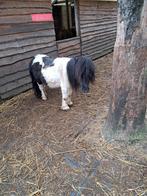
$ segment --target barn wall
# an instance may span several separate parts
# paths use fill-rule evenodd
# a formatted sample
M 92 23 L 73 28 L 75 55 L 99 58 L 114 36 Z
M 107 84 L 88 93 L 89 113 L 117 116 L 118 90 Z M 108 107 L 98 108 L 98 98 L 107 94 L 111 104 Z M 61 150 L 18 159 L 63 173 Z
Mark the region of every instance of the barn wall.
M 53 21 L 47 22 L 32 22 L 31 14 L 44 13 L 48 13 L 52 11 L 51 8 L 50 0 L 0 0 L 0 99 L 8 98 L 27 90 L 32 87 L 28 71 L 28 64 L 33 56 L 38 53 L 45 53 L 53 56 L 78 56 L 81 54 L 87 54 L 95 59 L 112 51 L 114 44 L 116 33 L 116 2 L 107 2 L 95 0 L 77 0 L 78 14 L 80 30 L 79 28 L 80 35 L 74 38 L 58 41 L 55 40 L 55 34 Z
M 28 71 L 28 64 L 32 56 L 38 53 L 44 53 L 49 54 L 53 56 L 57 56 L 57 50 L 55 38 L 54 26 L 53 22 L 32 22 L 31 14 L 43 13 L 47 13 L 51 12 L 49 0 L 33 0 L 29 1 L 29 0 L 24 1 L 16 0 L 1 0 L 0 3 L 0 97 L 1 99 L 13 96 L 30 88 L 31 88 L 30 79 Z
M 62 57 L 65 56 L 79 56 L 81 53 L 80 38 L 81 37 L 73 37 L 75 38 L 66 39 L 61 41 L 57 41 L 58 55 Z
M 117 18 L 117 6 L 116 2 L 107 2 L 95 0 L 79 0 L 79 13 L 80 23 L 81 33 L 82 49 L 82 53 L 90 56 L 94 59 L 95 59 L 106 54 L 110 52 L 112 52 L 113 49 L 116 36 Z

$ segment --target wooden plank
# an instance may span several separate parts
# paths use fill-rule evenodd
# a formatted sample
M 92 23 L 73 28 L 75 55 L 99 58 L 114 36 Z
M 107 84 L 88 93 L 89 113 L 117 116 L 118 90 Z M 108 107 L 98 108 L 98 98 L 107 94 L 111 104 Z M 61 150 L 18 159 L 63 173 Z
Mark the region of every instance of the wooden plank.
M 17 33 L 19 33 L 34 32 L 44 30 L 54 29 L 54 23 L 52 22 L 46 22 L 42 23 L 31 23 L 23 24 L 15 25 L 17 24 L 5 25 L 0 25 L 0 35 L 9 35 Z
M 82 34 L 94 33 L 95 31 L 99 32 L 97 31 L 103 31 L 107 30 L 107 32 L 109 28 L 109 30 L 112 29 L 117 28 L 117 24 L 114 23 L 113 25 L 102 26 L 98 27 L 89 28 L 85 28 L 81 30 Z
M 113 49 L 114 47 L 114 43 L 107 43 L 104 45 L 105 44 L 101 45 L 100 45 L 96 47 L 97 49 L 94 48 L 86 50 L 83 51 L 84 54 L 96 54 L 108 48 L 111 49 L 109 48 Z
M 92 9 L 92 11 L 97 10 L 103 9 L 116 10 L 117 8 L 117 3 L 115 2 L 103 2 L 93 1 L 93 0 L 86 3 L 85 1 L 80 0 L 79 5 L 80 3 L 80 8 L 79 10 L 85 11 L 83 10 L 87 11 Z M 88 9 L 89 8 L 91 9 Z
M 12 59 L 14 59 L 17 57 L 15 56 L 24 55 L 29 52 L 40 48 L 50 47 L 55 50 L 56 48 L 55 43 L 54 41 L 50 42 L 46 42 L 50 40 L 47 40 L 45 37 L 45 41 L 44 41 L 43 37 L 40 41 L 38 38 L 38 44 L 37 42 L 32 44 L 33 40 L 30 40 L 30 41 L 32 45 L 29 45 L 23 46 L 19 45 L 19 44 L 18 42 L 18 47 L 10 49 L 7 49 L 7 54 L 5 50 L 0 52 L 0 66 L 5 65 L 7 64 L 8 60 L 9 59 L 12 63 Z M 27 43 L 29 44 L 29 42 Z
M 92 31 L 94 32 L 90 31 L 92 32 L 87 32 L 83 34 L 82 33 L 82 38 L 88 36 L 93 36 L 97 35 L 101 33 L 111 32 L 115 30 L 115 32 L 117 28 L 115 26 L 111 28 L 109 28 L 111 27 L 107 28 L 103 29 L 105 28 L 100 29 L 97 31 Z
M 56 46 L 53 46 L 49 48 L 48 45 L 46 45 L 42 44 L 44 45 L 39 46 L 41 45 L 34 46 L 32 50 L 32 47 L 31 50 L 28 51 L 26 48 L 27 51 L 23 50 L 25 51 L 22 50 L 22 53 L 13 55 L 8 57 L 2 58 L 1 58 L 0 62 L 0 66 L 4 66 L 13 64 L 24 59 L 30 58 L 30 57 L 35 55 L 37 54 L 36 51 L 41 51 L 38 53 L 45 53 L 43 52 L 47 50 L 49 52 L 47 53 L 52 52 L 57 51 L 57 50 Z
M 103 30 L 96 31 L 94 32 L 90 32 L 83 34 L 82 35 L 82 40 L 85 39 L 87 38 L 85 37 L 94 36 L 95 36 L 99 34 L 99 35 L 104 34 L 111 33 L 112 32 L 116 32 L 116 28 L 111 28 L 107 29 L 105 31 Z
M 17 80 L 21 78 L 23 78 L 29 76 L 29 72 L 28 69 L 23 71 L 22 71 L 14 73 L 15 74 L 8 75 L 1 78 L 0 77 L 0 82 L 1 86 L 2 86 L 9 83 Z
M 55 36 L 55 32 L 54 29 L 49 29 L 47 30 L 42 30 L 34 32 L 33 32 L 17 33 L 9 35 L 0 35 L 0 44 L 5 43 L 7 43 L 19 41 L 32 38 L 37 38 L 41 37 L 39 38 L 50 36 Z
M 59 50 L 59 54 L 60 52 L 64 53 L 68 53 L 68 51 L 77 50 L 81 51 L 80 50 L 80 46 L 81 45 L 77 44 L 76 45 L 64 48 L 61 49 L 63 50 Z
M 65 53 L 63 52 L 59 53 L 60 58 L 61 57 L 66 57 L 64 56 L 68 57 L 72 57 L 79 56 L 81 55 L 80 50 L 79 51 L 75 50 L 77 51 L 73 50 L 72 51 L 68 51 L 68 54 L 66 51 Z
M 37 21 L 33 19 L 31 14 L 29 15 L 16 15 L 12 16 L 14 15 L 4 16 L 0 16 L 0 25 L 2 24 L 6 25 L 4 24 L 19 24 L 32 22 L 36 21 L 35 22 Z M 43 22 L 48 21 L 46 22 L 51 22 L 54 20 L 49 20 L 51 21 L 47 20 L 43 21 L 42 19 Z
M 35 13 L 48 13 L 49 11 L 48 7 L 44 8 L 40 9 L 42 8 L 27 8 L 23 9 L 17 8 L 13 9 L 15 8 L 9 8 L 5 7 L 7 8 L 3 8 L 1 9 L 0 7 L 0 16 L 6 16 L 21 15 L 29 15 Z
M 107 24 L 106 22 L 105 25 L 94 25 L 96 26 L 93 25 L 91 29 L 91 26 L 88 25 L 87 28 L 85 24 L 84 26 L 85 27 L 81 29 L 82 34 L 83 33 L 92 32 L 96 31 L 103 30 L 110 28 L 116 28 L 117 26 L 116 22 L 113 21 L 113 22 Z
M 112 13 L 110 12 L 108 13 L 104 12 L 106 13 L 101 13 L 99 12 L 98 14 L 94 12 L 93 11 L 93 15 L 91 14 L 92 15 L 87 14 L 83 15 L 80 15 L 80 20 L 85 20 L 83 19 L 87 20 L 91 20 L 105 18 L 109 16 L 109 18 L 111 18 L 115 17 L 116 19 L 117 15 L 116 13 Z
M 23 59 L 22 61 L 19 61 L 14 64 L 11 64 L 7 66 L 0 67 L 0 78 L 2 78 L 2 79 L 6 76 L 8 76 L 15 73 L 27 70 L 29 66 L 29 62 L 30 62 L 33 56 L 33 55 L 27 59 Z
M 26 84 L 31 83 L 31 79 L 30 76 L 28 76 L 23 78 L 22 78 L 11 82 L 4 85 L 0 87 L 0 94 L 3 94 L 14 89 L 22 86 Z
M 41 3 L 46 2 L 52 3 L 50 2 L 52 1 L 47 0 L 31 0 L 31 1 L 32 3 L 37 2 L 35 3 L 39 2 L 43 2 Z M 10 0 L 1 0 L 1 3 L 11 2 L 10 1 Z M 18 3 L 18 0 L 11 0 L 12 3 L 13 1 L 15 4 Z M 25 0 L 26 3 L 30 1 L 30 0 Z M 23 1 L 24 0 L 19 0 L 19 2 Z
M 102 15 L 100 14 L 105 14 L 109 15 L 107 14 L 114 15 L 114 14 L 117 15 L 117 9 L 111 9 L 110 11 L 110 7 L 109 9 L 96 9 L 95 12 L 91 12 L 91 10 L 86 10 L 88 11 L 82 10 L 80 10 L 80 15 L 94 15 L 95 13 L 100 16 Z
M 61 50 L 68 47 L 72 47 L 78 44 L 80 44 L 80 39 L 76 39 L 78 40 L 75 40 L 67 42 L 59 43 L 58 41 L 57 44 L 58 50 Z
M 105 11 L 106 9 L 106 13 L 108 11 L 112 12 L 110 11 L 117 11 L 117 6 L 113 4 L 109 3 L 107 7 L 106 6 L 105 8 L 106 4 L 102 6 L 105 6 L 103 7 L 99 4 L 101 3 L 97 3 L 93 4 L 93 1 L 91 5 L 87 5 L 85 4 L 81 5 L 79 10 L 82 11 L 83 14 L 84 10 L 87 11 L 91 11 L 89 10 L 92 9 L 92 11 L 96 11 L 97 9 L 98 13 L 100 11 Z M 89 9 L 87 8 L 91 8 Z
M 109 53 L 112 53 L 113 49 L 114 48 L 109 47 L 111 48 L 107 47 L 109 48 L 105 48 L 104 50 L 97 51 L 99 52 L 91 53 L 90 55 L 92 58 L 94 60 L 106 55 Z
M 19 9 L 26 8 L 31 8 L 29 9 L 34 8 L 42 8 L 40 9 L 44 8 L 48 8 L 46 7 L 50 8 L 51 6 L 51 5 L 50 1 L 32 1 L 34 2 L 30 1 L 20 1 L 16 0 L 18 1 L 11 0 L 11 4 L 10 1 L 10 0 L 7 1 L 5 0 L 2 1 L 2 0 L 1 1 L 0 5 L 1 9 L 4 8 L 14 8 L 12 9 L 19 8 Z
M 79 3 L 80 6 L 87 6 L 85 7 L 89 6 L 87 7 L 94 5 L 92 6 L 96 6 L 98 8 L 106 8 L 104 9 L 108 8 L 108 9 L 112 7 L 113 8 L 117 6 L 117 3 L 115 2 L 107 2 L 109 1 L 104 2 L 95 0 L 94 2 L 94 0 L 90 1 L 80 0 Z
M 15 95 L 28 89 L 32 87 L 30 81 L 31 81 L 28 70 L 28 65 L 32 57 L 33 56 L 39 53 L 49 54 L 54 57 L 57 56 L 57 50 L 55 38 L 54 23 L 49 21 L 45 22 L 44 21 L 40 22 L 32 22 L 32 14 L 47 14 L 50 12 L 52 12 L 51 1 L 45 0 L 28 0 L 24 1 L 12 0 L 1 0 L 0 5 L 0 58 L 0 98 L 6 98 Z
M 82 41 L 83 43 L 88 42 L 92 42 L 96 39 L 103 39 L 105 37 L 111 36 L 112 34 L 112 37 L 116 37 L 116 30 L 112 30 L 114 31 L 110 31 L 103 33 L 99 33 L 94 36 L 93 35 L 85 36 L 82 37 Z
M 110 22 L 115 21 L 116 23 L 117 17 L 101 17 L 100 19 L 96 18 L 98 19 L 91 20 L 87 19 L 89 20 L 81 20 L 80 23 L 81 27 L 84 25 L 94 23 L 98 23 L 96 24 L 100 23 L 99 24 L 103 22 L 105 23 L 108 22 L 112 21 Z
M 39 38 L 36 38 L 32 39 L 34 38 L 24 40 L 20 40 L 13 42 L 1 44 L 2 45 L 1 47 L 0 54 L 0 58 L 11 56 L 17 54 L 21 54 L 28 51 L 36 49 L 39 46 L 37 45 L 42 46 L 44 46 L 42 45 L 50 47 L 55 45 L 55 42 L 54 37 L 42 37 L 44 38 L 37 37 Z M 6 52 L 7 49 L 7 54 Z
M 14 24 L 25 23 L 32 22 L 31 15 L 17 15 L 19 16 L 16 15 L 14 16 L 0 16 L 0 25 L 3 24 Z
M 77 37 L 74 37 L 62 40 L 58 40 L 57 43 L 61 44 L 59 43 L 63 44 L 61 43 L 65 43 L 69 42 L 69 43 L 75 40 L 79 40 L 80 38 L 80 36 L 75 36 Z
M 99 51 L 106 50 L 104 49 L 108 47 L 113 49 L 114 47 L 114 43 L 105 43 L 105 45 L 99 45 L 95 48 L 90 48 L 86 50 L 87 49 L 83 50 L 84 55 L 85 54 L 90 53 L 88 54 L 97 53 Z
M 111 41 L 109 40 L 104 40 L 100 42 L 96 42 L 95 45 L 87 44 L 84 46 L 82 48 L 85 53 L 85 51 L 88 52 L 86 51 L 90 50 L 88 51 L 93 50 L 97 51 L 99 47 L 103 48 L 103 46 L 112 45 L 113 45 L 114 48 L 115 41 L 114 37 Z
M 27 83 L 29 84 L 26 84 L 17 88 L 14 89 L 3 94 L 0 94 L 0 98 L 3 99 L 11 98 L 12 97 L 26 91 L 32 88 L 32 84 L 31 83 Z
M 80 16 L 88 16 L 86 15 L 90 16 L 97 15 L 95 16 L 99 18 L 100 16 L 105 17 L 103 16 L 107 17 L 105 16 L 111 16 L 109 17 L 113 16 L 117 16 L 117 10 L 112 10 L 108 9 L 110 10 L 102 10 L 104 11 L 100 10 L 97 10 L 90 13 L 88 10 L 88 14 L 86 10 L 85 13 L 83 10 L 83 15 L 81 10 L 80 12 Z
M 81 55 L 81 51 L 79 47 L 77 48 L 67 50 L 69 51 L 63 50 L 59 51 L 58 54 L 60 56 L 66 57 L 69 56 L 80 56 Z
M 88 44 L 95 45 L 92 43 L 96 43 L 98 41 L 99 42 L 103 42 L 103 40 L 109 40 L 111 42 L 112 39 L 116 39 L 116 32 L 114 33 L 109 32 L 111 33 L 107 34 L 103 34 L 105 35 L 101 34 L 93 37 L 93 36 L 86 37 L 88 38 L 86 40 L 82 40 L 83 42 L 83 46 L 84 44 Z
M 100 1 L 104 1 L 109 2 L 107 1 L 112 2 L 117 2 L 117 0 L 97 0 Z
M 61 41 L 57 41 L 57 45 L 58 51 L 59 56 L 79 56 L 81 53 L 80 38 L 81 37 L 76 37 L 74 38 L 66 39 Z
M 92 3 L 90 0 L 89 2 L 83 1 L 79 1 L 79 6 L 82 7 L 90 7 L 88 8 L 92 7 L 96 7 L 97 3 L 97 1 L 92 0 Z
M 87 1 L 89 0 L 80 0 L 79 5 L 80 3 L 80 9 L 79 7 L 80 13 L 80 19 L 81 33 L 82 49 L 82 53 L 85 54 L 89 55 L 93 58 L 97 58 L 113 50 L 114 45 L 115 41 L 117 24 L 117 9 L 116 3 L 106 2 L 102 2 L 95 0 Z
M 102 27 L 105 28 L 105 26 L 111 27 L 114 26 L 112 27 L 116 26 L 114 27 L 118 26 L 116 25 L 116 21 L 111 21 L 113 20 L 109 21 L 106 21 L 94 23 L 89 24 L 85 25 L 87 24 L 83 25 L 81 25 L 81 28 L 85 29 L 89 28 L 93 29 L 94 27 L 94 31 L 96 29 L 97 30 L 98 29 L 102 29 Z
M 102 51 L 106 49 L 107 48 L 112 49 L 113 51 L 114 47 L 114 44 L 111 44 L 109 43 L 104 46 L 106 47 L 99 46 L 101 47 L 97 47 L 97 50 L 94 48 L 87 50 L 83 50 L 83 54 L 86 54 L 84 55 L 89 54 L 91 55 L 96 53 L 97 55 L 97 53 Z
M 91 38 L 88 39 L 87 37 L 87 40 L 82 41 L 83 45 L 83 46 L 90 45 L 95 45 L 101 43 L 106 40 L 106 41 L 110 41 L 110 43 L 112 39 L 115 40 L 116 40 L 116 34 L 109 34 L 111 35 L 101 36 L 103 37 L 98 37 L 98 36 L 92 39 L 93 38 L 89 39 Z M 94 43 L 96 44 L 91 44 Z
M 47 48 L 43 48 L 42 50 L 40 49 L 33 52 L 28 55 L 28 57 L 25 57 L 18 61 L 12 64 L 7 65 L 0 67 L 0 78 L 4 78 L 2 77 L 7 76 L 11 74 L 23 71 L 28 69 L 29 64 L 33 56 L 40 53 L 42 54 L 46 54 L 51 56 L 54 57 L 52 58 L 57 57 L 57 50 L 53 51 L 55 50 L 48 51 L 50 50 Z

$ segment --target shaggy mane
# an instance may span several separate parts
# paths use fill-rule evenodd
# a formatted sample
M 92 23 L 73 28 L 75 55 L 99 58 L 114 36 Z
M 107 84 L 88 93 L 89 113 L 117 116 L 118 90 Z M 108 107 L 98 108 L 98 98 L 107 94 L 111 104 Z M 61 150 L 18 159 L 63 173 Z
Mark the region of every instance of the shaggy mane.
M 95 67 L 92 61 L 89 57 L 85 56 L 81 56 L 79 57 L 75 57 L 70 60 L 67 65 L 67 72 L 69 81 L 73 89 L 77 90 L 78 89 L 80 85 L 80 81 L 82 77 L 85 77 L 85 80 L 90 80 L 88 81 L 93 82 L 95 79 Z

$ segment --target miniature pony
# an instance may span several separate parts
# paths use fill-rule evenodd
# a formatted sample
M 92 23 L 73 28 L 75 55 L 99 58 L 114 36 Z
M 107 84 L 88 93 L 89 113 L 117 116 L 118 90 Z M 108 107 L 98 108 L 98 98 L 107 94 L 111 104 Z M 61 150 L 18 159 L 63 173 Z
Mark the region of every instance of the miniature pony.
M 92 83 L 95 79 L 95 67 L 92 61 L 89 57 L 85 56 L 75 57 L 71 58 L 65 57 L 59 57 L 54 59 L 46 55 L 42 54 L 39 54 L 34 57 L 30 63 L 29 67 L 30 77 L 31 75 L 33 89 L 36 96 L 45 100 L 47 99 L 46 95 L 44 91 L 44 85 L 46 85 L 50 88 L 56 88 L 60 87 L 61 88 L 62 98 L 62 104 L 61 109 L 63 110 L 67 110 L 71 108 L 69 107 L 73 104 L 71 100 L 72 90 L 76 90 L 80 87 L 83 92 L 86 93 L 89 91 L 89 85 L 90 81 Z

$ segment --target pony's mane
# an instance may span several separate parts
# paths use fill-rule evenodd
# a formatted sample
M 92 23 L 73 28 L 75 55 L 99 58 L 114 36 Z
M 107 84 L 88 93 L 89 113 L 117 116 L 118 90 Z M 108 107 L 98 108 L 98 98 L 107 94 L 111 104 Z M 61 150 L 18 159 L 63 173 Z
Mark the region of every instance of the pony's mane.
M 90 80 L 88 81 L 93 82 L 95 79 L 95 67 L 91 59 L 92 58 L 90 58 L 86 56 L 79 56 L 81 57 L 76 57 L 70 58 L 72 59 L 68 62 L 67 67 L 67 72 L 69 81 L 73 89 L 77 90 L 80 85 L 80 83 L 81 77 L 85 77 L 85 79 Z

